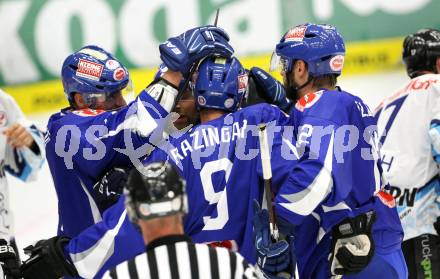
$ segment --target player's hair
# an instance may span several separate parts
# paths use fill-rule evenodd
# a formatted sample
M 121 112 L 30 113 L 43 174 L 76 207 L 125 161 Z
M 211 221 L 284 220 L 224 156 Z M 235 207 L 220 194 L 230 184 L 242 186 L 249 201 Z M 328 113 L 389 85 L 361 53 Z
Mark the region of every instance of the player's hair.
M 322 76 L 314 77 L 312 80 L 312 86 L 316 88 L 329 87 L 335 87 L 337 83 L 337 75 L 335 74 L 327 74 Z

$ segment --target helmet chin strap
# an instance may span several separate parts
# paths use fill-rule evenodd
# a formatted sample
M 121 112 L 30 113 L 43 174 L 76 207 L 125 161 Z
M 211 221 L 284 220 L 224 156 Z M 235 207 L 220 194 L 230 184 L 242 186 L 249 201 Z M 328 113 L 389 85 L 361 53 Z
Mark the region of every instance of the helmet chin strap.
M 290 75 L 287 79 L 288 85 L 286 89 L 286 96 L 291 100 L 295 102 L 301 97 L 299 96 L 298 95 L 298 91 L 302 89 L 311 83 L 313 79 L 313 77 L 309 74 L 307 81 L 302 85 L 298 86 L 294 86 L 294 84 L 290 77 Z

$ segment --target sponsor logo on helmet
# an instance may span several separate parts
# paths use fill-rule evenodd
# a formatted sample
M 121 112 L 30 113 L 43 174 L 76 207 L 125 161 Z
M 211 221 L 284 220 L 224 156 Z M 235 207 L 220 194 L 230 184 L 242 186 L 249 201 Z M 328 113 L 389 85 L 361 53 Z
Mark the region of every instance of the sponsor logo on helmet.
M 329 62 L 331 70 L 336 71 L 341 71 L 343 67 L 344 63 L 344 56 L 342 55 L 337 55 L 333 57 Z
M 289 30 L 286 34 L 284 38 L 286 42 L 291 41 L 302 41 L 305 35 L 305 34 L 307 27 L 305 26 L 298 26 Z
M 104 66 L 104 65 L 86 60 L 82 59 L 80 59 L 78 65 L 77 72 L 76 70 L 76 75 L 82 77 L 98 81 L 100 79 Z
M 92 49 L 88 48 L 84 48 L 77 52 L 89 55 L 99 60 L 101 60 L 103 61 L 108 59 L 108 57 L 105 53 Z
M 108 60 L 105 65 L 106 67 L 107 68 L 111 70 L 113 70 L 119 67 L 120 67 L 120 63 L 118 61 L 114 60 Z
M 0 111 L 0 127 L 4 127 L 6 126 L 8 122 L 7 119 L 7 115 L 5 111 Z
M 201 105 L 203 106 L 206 105 L 206 99 L 202 96 L 198 96 L 197 100 L 200 106 Z
M 72 113 L 73 113 L 80 116 L 87 117 L 92 116 L 96 116 L 104 112 L 105 112 L 105 110 L 97 109 L 92 109 L 86 108 L 88 109 L 84 109 L 72 111 Z
M 113 78 L 117 81 L 123 80 L 126 75 L 126 74 L 125 70 L 121 67 L 117 69 L 116 69 L 113 74 Z
M 377 197 L 382 201 L 382 203 L 391 208 L 393 208 L 397 205 L 396 204 L 394 197 L 390 194 L 386 192 L 382 191 L 380 191 L 377 193 Z
M 240 93 L 246 90 L 248 83 L 248 77 L 245 73 L 244 75 L 239 75 L 238 78 L 238 92 L 240 92 Z
M 323 91 L 322 90 L 320 91 L 312 93 L 309 93 L 301 98 L 295 105 L 295 108 L 300 111 L 303 112 L 306 108 L 310 108 L 312 106 L 319 100 L 322 95 Z
M 234 104 L 234 100 L 233 98 L 229 98 L 225 100 L 224 104 L 225 108 L 229 108 L 228 109 L 232 107 Z

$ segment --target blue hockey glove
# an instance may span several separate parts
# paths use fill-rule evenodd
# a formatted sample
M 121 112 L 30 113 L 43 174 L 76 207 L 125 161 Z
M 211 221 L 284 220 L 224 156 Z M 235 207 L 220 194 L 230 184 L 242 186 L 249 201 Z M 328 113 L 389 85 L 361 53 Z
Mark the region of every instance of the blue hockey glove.
M 290 264 L 290 253 L 289 244 L 284 240 L 278 241 L 272 244 L 270 232 L 268 211 L 264 209 L 261 209 L 257 201 L 254 201 L 254 217 L 253 221 L 254 227 L 254 235 L 255 245 L 257 252 L 257 264 L 261 271 L 269 278 L 282 278 L 277 276 L 277 274 L 286 270 Z
M 101 180 L 96 183 L 93 187 L 93 196 L 96 203 L 101 212 L 108 208 L 117 202 L 120 196 L 127 181 L 128 177 L 128 172 L 124 169 L 115 167 L 105 173 Z
M 273 104 L 277 106 L 282 110 L 289 113 L 292 103 L 286 96 L 285 89 L 282 84 L 265 71 L 257 67 L 252 67 L 250 70 L 249 75 L 254 81 L 258 95 L 262 98 L 268 103 Z
M 228 43 L 229 37 L 223 29 L 213 26 L 209 26 L 198 27 L 187 31 L 176 37 L 172 37 L 160 45 L 159 49 L 162 61 L 170 70 L 181 72 L 183 76 L 187 76 L 190 70 L 192 65 L 207 56 L 215 54 L 226 57 L 231 57 L 234 51 L 231 45 Z

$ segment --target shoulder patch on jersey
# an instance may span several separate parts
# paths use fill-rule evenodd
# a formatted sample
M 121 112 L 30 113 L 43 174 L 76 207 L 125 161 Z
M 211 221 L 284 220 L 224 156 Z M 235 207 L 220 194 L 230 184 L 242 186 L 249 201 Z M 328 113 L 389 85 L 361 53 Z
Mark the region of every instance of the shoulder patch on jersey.
M 4 127 L 6 126 L 8 122 L 7 115 L 5 111 L 0 111 L 0 127 Z
M 392 208 L 396 207 L 396 203 L 394 197 L 390 194 L 381 190 L 377 193 L 377 197 L 381 200 L 381 202 L 390 208 Z
M 83 109 L 79 110 L 76 110 L 71 112 L 77 115 L 85 117 L 92 116 L 96 116 L 106 111 L 104 110 L 96 109 Z
M 309 108 L 315 104 L 323 94 L 323 93 L 322 89 L 321 91 L 313 92 L 314 93 L 309 93 L 304 96 L 299 100 L 297 102 L 295 105 L 295 108 L 300 111 L 302 112 L 307 108 Z

